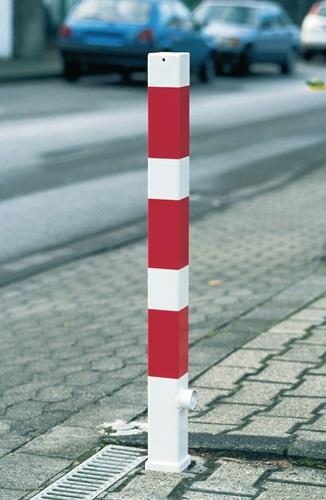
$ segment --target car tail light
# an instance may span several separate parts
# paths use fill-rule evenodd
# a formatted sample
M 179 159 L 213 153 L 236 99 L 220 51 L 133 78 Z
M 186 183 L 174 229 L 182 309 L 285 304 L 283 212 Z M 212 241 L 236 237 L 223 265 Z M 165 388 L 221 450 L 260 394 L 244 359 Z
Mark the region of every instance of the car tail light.
M 311 8 L 309 12 L 309 14 L 313 14 L 317 15 L 319 11 L 321 3 L 319 2 L 315 3 L 314 3 Z
M 61 36 L 63 38 L 69 38 L 71 36 L 72 32 L 70 28 L 66 25 L 64 24 L 60 27 L 59 32 L 59 36 Z
M 149 29 L 145 29 L 139 33 L 138 37 L 137 37 L 140 42 L 145 43 L 152 43 L 154 40 L 154 34 L 153 30 Z

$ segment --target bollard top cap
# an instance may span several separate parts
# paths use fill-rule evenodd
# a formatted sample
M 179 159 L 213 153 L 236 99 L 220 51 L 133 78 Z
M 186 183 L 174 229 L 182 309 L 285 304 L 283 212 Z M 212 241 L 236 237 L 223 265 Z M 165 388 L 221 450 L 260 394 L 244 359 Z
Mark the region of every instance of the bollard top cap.
M 189 53 L 157 52 L 159 53 L 150 53 L 148 56 L 148 87 L 182 87 L 189 86 L 190 82 L 190 57 Z

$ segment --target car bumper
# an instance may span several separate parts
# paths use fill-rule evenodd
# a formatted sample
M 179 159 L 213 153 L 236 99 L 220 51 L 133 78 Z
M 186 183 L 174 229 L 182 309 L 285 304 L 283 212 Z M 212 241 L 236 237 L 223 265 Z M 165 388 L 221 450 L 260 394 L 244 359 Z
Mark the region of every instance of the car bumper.
M 238 63 L 240 58 L 240 54 L 239 52 L 224 50 L 217 50 L 215 56 L 217 64 L 234 65 Z
M 101 68 L 118 69 L 129 68 L 127 69 L 142 70 L 147 68 L 147 54 L 152 50 L 151 48 L 138 50 L 118 49 L 109 49 L 80 47 L 67 47 L 59 46 L 63 59 L 68 62 L 77 62 L 81 64 L 85 70 L 95 67 Z

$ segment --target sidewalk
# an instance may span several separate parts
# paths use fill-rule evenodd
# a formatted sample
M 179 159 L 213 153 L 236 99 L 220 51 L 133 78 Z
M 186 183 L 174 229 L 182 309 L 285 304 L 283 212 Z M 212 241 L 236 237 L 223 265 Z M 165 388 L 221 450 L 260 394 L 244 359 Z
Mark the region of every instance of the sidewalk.
M 284 499 L 326 498 L 325 461 L 326 437 L 325 404 L 326 273 L 325 261 L 326 169 L 319 169 L 282 189 L 241 201 L 223 211 L 213 211 L 191 225 L 191 342 L 190 357 L 191 379 L 199 394 L 199 409 L 190 415 L 190 444 L 194 461 L 192 468 L 183 475 L 145 474 L 141 467 L 105 494 L 104 498 L 158 499 L 163 498 L 234 498 Z M 0 500 L 28 498 L 107 442 L 120 442 L 144 447 L 146 436 L 142 432 L 116 433 L 116 421 L 146 423 L 146 244 L 142 242 L 57 268 L 0 290 L 1 345 L 0 364 Z
M 38 79 L 51 78 L 60 76 L 62 72 L 62 65 L 59 53 L 55 50 L 51 50 L 44 54 L 41 58 L 35 59 L 26 59 L 0 60 L 0 84 L 23 80 Z

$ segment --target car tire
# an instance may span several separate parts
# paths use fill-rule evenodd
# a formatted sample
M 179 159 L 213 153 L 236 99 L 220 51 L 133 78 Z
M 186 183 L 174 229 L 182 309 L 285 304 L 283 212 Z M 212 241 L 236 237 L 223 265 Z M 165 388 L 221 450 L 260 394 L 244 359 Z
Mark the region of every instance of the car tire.
M 128 70 L 122 70 L 120 73 L 123 84 L 129 84 L 131 81 L 131 72 Z
M 65 80 L 69 82 L 75 82 L 79 79 L 81 75 L 81 71 L 80 64 L 76 62 L 66 61 L 64 61 L 64 65 L 63 74 Z
M 250 72 L 251 60 L 250 49 L 248 46 L 245 51 L 240 55 L 238 63 L 233 67 L 232 73 L 237 76 L 247 76 Z
M 295 70 L 296 59 L 296 55 L 295 51 L 292 49 L 287 52 L 285 61 L 280 65 L 282 74 L 287 75 L 293 74 Z
M 200 66 L 199 70 L 198 75 L 200 82 L 205 83 L 209 83 L 215 78 L 216 72 L 214 57 L 211 55 L 209 55 L 204 63 Z
M 306 49 L 304 50 L 302 55 L 304 60 L 309 61 L 311 61 L 313 59 L 314 55 L 313 51 L 308 49 Z

